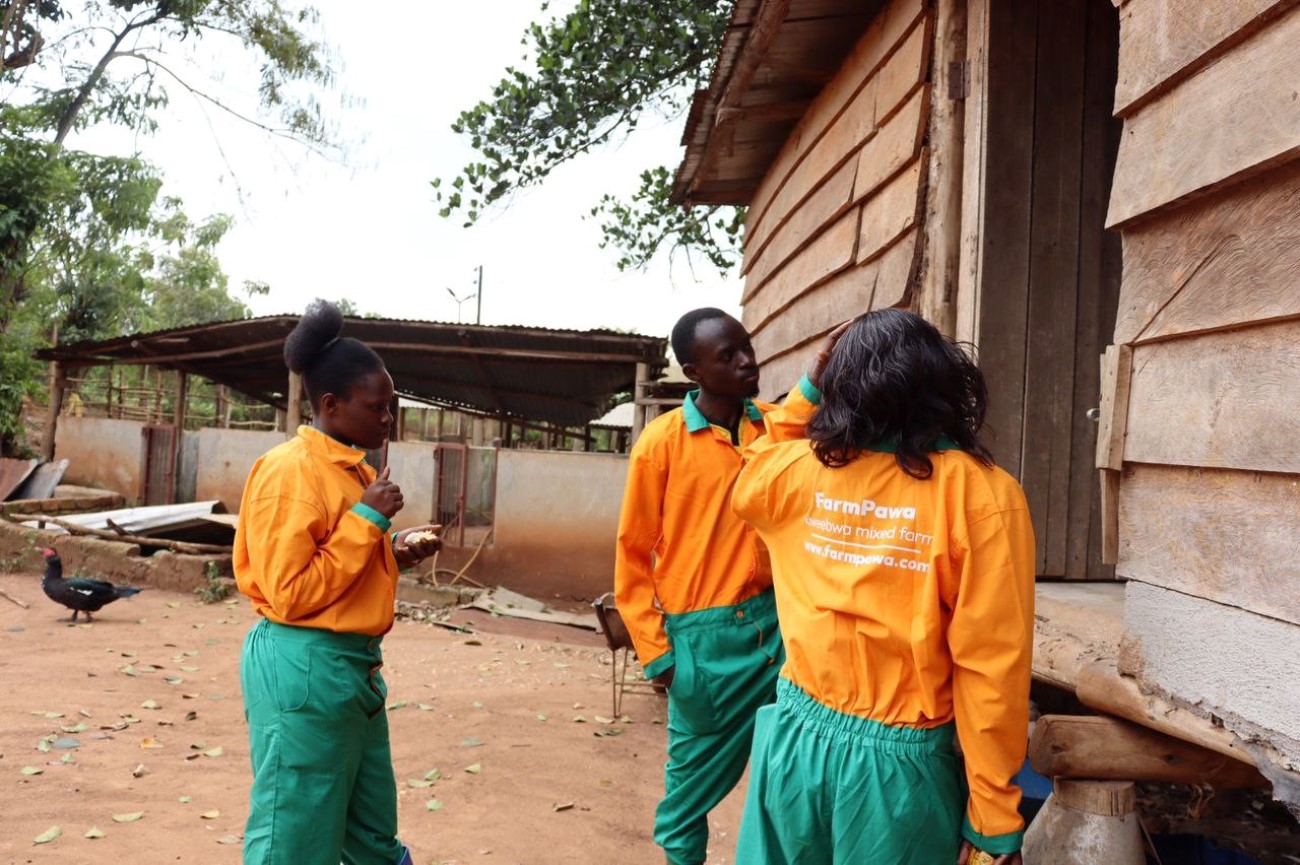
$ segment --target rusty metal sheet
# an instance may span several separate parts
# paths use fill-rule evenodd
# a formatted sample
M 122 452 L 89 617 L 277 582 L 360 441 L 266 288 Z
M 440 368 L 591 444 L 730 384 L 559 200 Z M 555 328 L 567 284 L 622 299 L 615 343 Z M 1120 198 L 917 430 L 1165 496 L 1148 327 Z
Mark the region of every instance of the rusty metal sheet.
M 0 501 L 8 500 L 13 492 L 31 475 L 40 462 L 35 459 L 24 459 L 0 458 Z
M 10 500 L 40 500 L 52 498 L 59 482 L 69 466 L 68 458 L 40 464 L 10 496 Z

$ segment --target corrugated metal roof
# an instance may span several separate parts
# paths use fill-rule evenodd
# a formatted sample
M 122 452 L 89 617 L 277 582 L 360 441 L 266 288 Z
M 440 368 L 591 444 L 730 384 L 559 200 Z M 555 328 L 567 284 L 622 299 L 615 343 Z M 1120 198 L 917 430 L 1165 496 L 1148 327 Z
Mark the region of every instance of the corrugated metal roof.
M 521 326 L 491 326 L 394 319 L 347 318 L 343 333 L 371 345 L 383 358 L 401 394 L 438 405 L 565 426 L 582 426 L 608 410 L 613 395 L 633 389 L 637 363 L 647 364 L 653 379 L 666 367 L 667 339 L 603 330 L 575 331 Z M 284 408 L 288 379 L 282 356 L 284 339 L 298 321 L 298 316 L 271 316 L 213 323 L 58 346 L 37 352 L 37 358 L 81 365 L 118 363 L 151 365 L 198 375 L 279 407 Z

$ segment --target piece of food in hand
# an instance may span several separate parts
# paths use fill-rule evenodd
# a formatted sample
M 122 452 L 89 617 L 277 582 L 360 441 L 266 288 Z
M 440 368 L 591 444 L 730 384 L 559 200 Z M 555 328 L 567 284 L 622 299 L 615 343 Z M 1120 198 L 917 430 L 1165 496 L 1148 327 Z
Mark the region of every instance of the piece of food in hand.
M 991 854 L 976 848 L 972 850 L 968 860 L 968 865 L 992 865 L 997 859 Z
M 433 541 L 437 541 L 439 538 L 438 532 L 426 529 L 412 532 L 404 536 L 404 543 L 408 545 Z

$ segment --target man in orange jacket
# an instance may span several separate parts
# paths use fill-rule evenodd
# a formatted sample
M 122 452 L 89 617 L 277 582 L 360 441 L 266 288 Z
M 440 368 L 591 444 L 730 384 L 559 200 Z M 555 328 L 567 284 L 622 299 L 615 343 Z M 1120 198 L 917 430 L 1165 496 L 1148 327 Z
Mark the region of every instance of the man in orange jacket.
M 773 700 L 776 676 L 783 655 L 766 555 L 754 532 L 730 511 L 731 486 L 741 466 L 740 450 L 765 434 L 764 414 L 775 406 L 754 401 L 760 378 L 749 335 L 739 321 L 720 310 L 706 307 L 684 314 L 672 331 L 672 346 L 685 374 L 700 387 L 687 396 L 682 407 L 656 418 L 643 432 L 631 452 L 616 551 L 615 588 L 617 608 L 627 625 L 646 675 L 668 686 L 668 760 L 665 768 L 666 792 L 656 811 L 654 836 L 672 865 L 701 865 L 707 857 L 708 812 L 729 793 L 744 772 L 757 708 Z

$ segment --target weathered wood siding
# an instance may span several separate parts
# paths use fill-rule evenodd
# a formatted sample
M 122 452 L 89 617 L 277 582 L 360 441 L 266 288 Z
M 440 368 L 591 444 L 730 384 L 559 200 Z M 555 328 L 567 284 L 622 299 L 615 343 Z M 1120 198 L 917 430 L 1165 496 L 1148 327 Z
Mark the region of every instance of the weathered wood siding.
M 1119 237 L 1103 230 L 1119 130 L 1112 115 L 1116 70 L 1118 16 L 1107 0 L 968 0 L 973 88 L 966 106 L 962 262 L 956 333 L 976 344 L 989 387 L 989 421 L 996 461 L 1019 478 L 1029 500 L 1038 545 L 1038 573 L 1045 577 L 1108 578 L 1112 570 L 1102 562 L 1101 494 L 1094 467 L 1096 428 L 1086 414 L 1099 404 L 1099 359 L 1113 328 L 1120 276 Z
M 743 317 L 763 366 L 765 396 L 774 396 L 788 389 L 806 366 L 819 338 L 838 322 L 867 310 L 909 302 L 920 254 L 919 239 L 928 163 L 924 142 L 932 90 L 929 82 L 934 34 L 934 13 L 923 0 L 893 0 L 877 17 L 844 64 L 838 76 L 822 91 L 786 142 L 749 206 L 745 238 Z
M 1277 795 L 1300 802 L 1300 778 L 1276 764 L 1300 761 L 1300 722 L 1290 681 L 1300 645 L 1300 461 L 1294 448 L 1300 375 L 1300 118 L 1295 101 L 1300 75 L 1294 47 L 1300 43 L 1300 7 L 1293 2 L 1128 0 L 1121 11 L 1121 52 L 1116 108 L 1124 117 L 1124 133 L 1109 210 L 1110 224 L 1122 230 L 1124 271 L 1113 342 L 1131 347 L 1131 369 L 1118 508 L 1118 574 L 1130 580 L 1123 666 L 1147 689 L 1165 693 L 1243 736 L 1256 737 Z M 1263 700 L 1252 688 L 1288 698 Z

